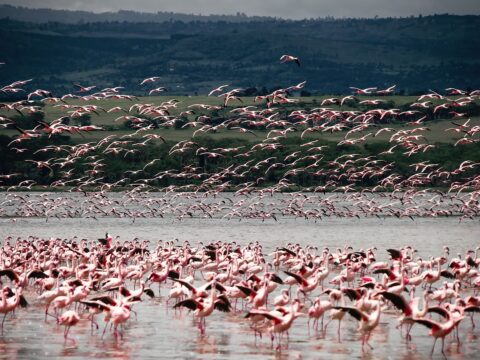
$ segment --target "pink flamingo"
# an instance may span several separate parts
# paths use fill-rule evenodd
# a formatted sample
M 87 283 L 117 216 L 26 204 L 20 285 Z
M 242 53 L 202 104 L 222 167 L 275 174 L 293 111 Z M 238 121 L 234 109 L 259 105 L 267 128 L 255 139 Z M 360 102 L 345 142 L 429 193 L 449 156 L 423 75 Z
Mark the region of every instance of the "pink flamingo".
M 75 325 L 79 322 L 80 318 L 77 312 L 72 310 L 70 310 L 65 312 L 59 317 L 57 321 L 59 325 L 63 325 L 65 326 L 64 335 L 65 342 L 67 342 L 67 340 L 72 340 L 74 344 L 75 342 L 76 341 L 72 338 L 68 339 L 68 334 L 71 327 Z
M 438 338 L 442 338 L 442 349 L 441 351 L 445 356 L 444 349 L 445 336 L 449 334 L 460 322 L 464 317 L 460 316 L 455 318 L 451 317 L 445 322 L 441 323 L 434 321 L 430 319 L 414 319 L 413 322 L 421 324 L 431 329 L 429 335 L 434 337 L 435 339 L 433 344 L 432 349 L 430 354 L 432 355 Z

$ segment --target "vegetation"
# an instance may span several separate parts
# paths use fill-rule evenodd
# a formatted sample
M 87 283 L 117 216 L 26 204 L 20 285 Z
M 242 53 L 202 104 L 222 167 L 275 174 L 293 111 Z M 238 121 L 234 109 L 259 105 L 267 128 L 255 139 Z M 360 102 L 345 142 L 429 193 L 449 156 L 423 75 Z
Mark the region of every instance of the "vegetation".
M 250 88 L 253 95 L 264 93 L 266 89 L 286 86 L 307 80 L 304 94 L 346 93 L 349 86 L 389 86 L 396 83 L 399 94 L 415 94 L 432 88 L 442 90 L 447 87 L 478 88 L 480 76 L 480 17 L 443 15 L 392 19 L 324 19 L 297 21 L 270 19 L 244 19 L 249 22 L 181 20 L 141 23 L 119 21 L 97 22 L 99 18 L 82 14 L 83 23 L 68 24 L 59 22 L 37 23 L 16 21 L 11 17 L 0 20 L 1 61 L 8 64 L 0 68 L 0 84 L 7 84 L 20 78 L 35 78 L 27 89 L 46 88 L 56 95 L 74 92 L 73 82 L 95 85 L 99 88 L 116 85 L 125 87 L 124 91 L 131 94 L 146 95 L 151 87 L 138 85 L 143 78 L 154 75 L 161 77 L 161 86 L 165 86 L 172 95 L 205 94 L 211 89 L 221 84 L 233 84 L 237 87 Z M 281 54 L 293 54 L 301 59 L 301 66 L 279 63 Z
M 364 144 L 352 146 L 337 144 L 346 137 L 346 131 L 330 133 L 320 131 L 301 135 L 303 127 L 277 140 L 281 146 L 277 149 L 253 152 L 248 158 L 235 156 L 245 152 L 264 140 L 271 129 L 259 128 L 249 133 L 241 133 L 231 129 L 220 129 L 213 133 L 193 135 L 198 128 L 164 127 L 162 122 L 158 122 L 156 128 L 133 135 L 136 130 L 128 127 L 126 120 L 114 121 L 125 113 L 112 114 L 105 111 L 115 107 L 127 108 L 133 102 L 126 100 L 103 100 L 96 103 L 104 110 L 77 118 L 66 119 L 72 124 L 85 125 L 89 123 L 101 126 L 109 130 L 47 136 L 23 141 L 17 146 L 8 145 L 20 132 L 11 128 L 0 132 L 0 151 L 2 155 L 0 174 L 21 174 L 24 178 L 34 180 L 37 185 L 48 185 L 60 180 L 67 169 L 73 171 L 70 177 L 80 177 L 88 173 L 92 160 L 101 158 L 104 166 L 96 176 L 102 178 L 101 183 L 114 183 L 128 176 L 128 185 L 146 178 L 159 177 L 149 185 L 161 187 L 172 185 L 200 184 L 204 178 L 190 179 L 161 176 L 162 172 L 169 171 L 179 172 L 187 166 L 199 167 L 198 174 L 213 174 L 232 166 L 237 167 L 249 161 L 250 166 L 268 158 L 283 159 L 297 151 L 310 154 L 300 145 L 315 139 L 319 141 L 314 146 L 324 146 L 321 168 L 328 171 L 330 162 L 342 155 L 355 153 L 362 157 L 372 156 L 395 165 L 390 171 L 405 178 L 415 173 L 413 163 L 426 162 L 440 165 L 445 171 L 451 171 L 464 161 L 480 162 L 480 142 L 461 146 L 454 143 L 464 135 L 445 131 L 448 127 L 455 127 L 450 119 L 436 119 L 431 110 L 423 110 L 428 117 L 424 125 L 430 130 L 425 133 L 429 143 L 435 145 L 435 150 L 406 156 L 403 151 L 397 151 L 392 154 L 378 155 L 393 146 L 389 141 L 391 133 L 385 132 L 376 137 L 370 136 Z M 123 152 L 119 154 L 105 153 L 106 147 L 89 150 L 81 161 L 70 167 L 64 168 L 58 164 L 61 160 L 50 162 L 52 168 L 37 168 L 25 160 L 47 161 L 53 157 L 62 158 L 63 152 L 37 152 L 47 147 L 96 143 L 108 136 L 131 141 L 129 145 L 124 145 L 125 150 L 134 150 L 129 153 Z M 8 116 L 24 129 L 32 129 L 42 121 L 51 121 L 65 115 L 65 111 L 54 106 L 39 104 L 42 110 L 21 116 L 3 111 L 2 115 Z M 230 186 L 260 179 L 259 187 L 277 183 L 285 174 L 285 168 L 276 168 L 266 173 L 265 168 L 249 171 L 241 178 L 231 178 Z M 197 116 L 210 115 L 209 123 L 215 125 L 235 116 L 231 112 L 234 106 L 230 105 L 225 108 L 211 112 L 197 110 L 196 114 L 187 116 L 181 124 L 193 121 Z M 291 179 L 301 187 L 310 187 L 325 184 L 325 177 L 314 171 L 292 175 Z M 180 97 L 178 105 L 170 114 L 176 116 L 188 109 L 191 104 L 200 103 L 218 104 L 220 99 L 213 97 Z M 312 110 L 322 102 L 323 97 L 308 97 L 289 109 L 288 105 L 279 109 L 279 117 L 285 118 L 292 109 Z M 219 148 L 239 148 L 239 151 L 228 153 L 221 157 L 213 159 L 198 154 L 200 147 L 212 152 Z M 389 98 L 389 106 L 406 110 L 415 99 L 411 97 L 394 96 Z M 473 102 L 467 111 L 473 116 L 470 121 L 471 128 L 480 125 L 479 106 Z M 183 140 L 195 141 L 195 145 L 185 152 L 171 153 L 173 146 Z M 404 121 L 389 119 L 385 125 L 396 130 L 413 128 Z M 160 104 L 170 98 L 164 97 L 141 98 L 139 103 Z M 355 184 L 360 187 L 374 187 L 377 179 L 368 177 Z M 163 139 L 154 139 L 140 146 L 145 134 L 161 135 Z M 378 131 L 384 125 L 379 124 L 362 132 L 359 136 Z M 5 186 L 18 183 L 18 179 L 2 179 Z M 307 160 L 297 163 L 297 167 L 308 166 L 312 161 Z M 253 104 L 252 98 L 243 98 L 243 105 Z M 439 179 L 438 183 L 434 181 L 431 185 L 440 187 L 444 185 Z M 461 174 L 462 177 L 473 175 L 472 170 Z M 154 159 L 158 161 L 139 172 Z M 338 184 L 348 183 L 345 179 Z M 346 110 L 358 105 L 352 104 Z M 139 115 L 134 111 L 129 115 Z M 70 104 L 80 103 L 76 100 Z M 360 106 L 356 109 L 366 110 Z

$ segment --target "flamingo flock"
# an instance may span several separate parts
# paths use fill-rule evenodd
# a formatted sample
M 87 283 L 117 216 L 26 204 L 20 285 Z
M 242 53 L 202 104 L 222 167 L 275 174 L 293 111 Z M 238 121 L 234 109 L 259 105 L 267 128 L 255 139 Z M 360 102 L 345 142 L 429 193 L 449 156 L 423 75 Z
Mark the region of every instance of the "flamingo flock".
M 480 182 L 478 158 L 462 159 L 449 164 L 420 159 L 424 153 L 433 154 L 440 146 L 429 139 L 430 121 L 440 117 L 453 126 L 444 130 L 455 138 L 452 148 L 471 146 L 479 142 L 480 127 L 469 114 L 480 98 L 480 90 L 445 89 L 445 95 L 429 89 L 403 110 L 390 107 L 389 97 L 395 93 L 396 86 L 359 88 L 352 86 L 350 95 L 325 99 L 315 108 L 297 108 L 301 99 L 291 95 L 304 89 L 306 81 L 254 97 L 253 105 L 244 104 L 243 89 L 225 83 L 207 93 L 220 99 L 222 105 L 195 103 L 180 111 L 179 101 L 173 98 L 155 106 L 133 95 L 124 94 L 120 86 L 101 89 L 95 85 L 74 83 L 74 92 L 57 97 L 46 89 L 25 90 L 36 82 L 31 78 L 0 87 L 0 93 L 26 95 L 24 100 L 0 104 L 0 127 L 18 132 L 6 148 L 21 157 L 25 172 L 1 173 L 0 216 L 12 219 L 38 217 L 50 221 L 54 218 L 164 218 L 219 218 L 231 220 L 256 219 L 279 222 L 283 216 L 318 221 L 330 217 L 352 218 L 373 217 L 383 218 L 458 217 L 459 221 L 477 219 L 480 212 Z M 277 351 L 289 346 L 289 333 L 296 323 L 341 342 L 343 328 L 357 326 L 362 351 L 372 351 L 372 335 L 386 316 L 398 322 L 397 328 L 406 343 L 416 342 L 411 333 L 413 327 L 428 331 L 433 339 L 432 355 L 439 338 L 443 355 L 446 340 L 461 344 L 458 327 L 476 327 L 475 314 L 480 311 L 479 247 L 452 258 L 448 247 L 441 248 L 435 256 L 420 258 L 412 245 L 397 249 L 353 249 L 348 246 L 334 250 L 290 243 L 265 253 L 260 243 L 241 244 L 220 241 L 192 245 L 187 241 L 123 241 L 108 234 L 99 239 L 6 238 L 0 249 L 0 308 L 3 336 L 8 336 L 16 312 L 41 311 L 43 321 L 64 327 L 64 342 L 76 344 L 75 338 L 69 337 L 79 323 L 90 323 L 90 336 L 122 338 L 129 333 L 125 325 L 138 321 L 136 309 L 152 298 L 177 312 L 191 312 L 201 335 L 206 335 L 212 314 L 219 312 L 238 318 L 256 341 L 267 341 Z M 132 130 L 124 134 L 110 133 L 97 139 L 88 138 L 106 129 L 98 125 L 72 125 L 69 120 L 117 112 L 116 123 L 128 121 Z M 229 132 L 257 139 L 248 146 L 219 146 L 200 140 L 202 136 Z M 22 128 L 17 116 L 44 113 L 38 102 L 51 105 L 63 115 L 51 121 L 38 120 L 32 129 Z M 385 138 L 389 146 L 368 157 L 354 151 L 377 137 Z M 143 91 L 150 95 L 168 92 L 157 75 L 138 82 Z M 166 141 L 163 130 L 180 125 L 193 130 L 190 137 L 176 142 Z M 127 163 L 119 179 L 112 177 L 107 168 L 112 158 Z M 143 151 L 160 146 L 168 147 L 168 157 L 141 158 Z M 77 135 L 83 138 L 66 146 L 58 142 L 59 135 Z M 298 57 L 283 54 L 279 62 L 301 64 Z M 111 100 L 128 100 L 132 105 L 108 107 Z M 318 140 L 318 135 L 335 138 L 330 146 Z M 166 168 L 169 159 L 179 159 L 179 167 Z M 41 175 L 46 184 L 36 183 L 31 174 Z M 30 143 L 45 141 L 41 147 L 32 151 Z M 227 118 L 218 118 L 218 111 L 229 111 Z M 293 150 L 287 142 L 292 139 L 299 140 Z M 73 192 L 68 197 L 50 190 Z M 315 185 L 301 186 L 305 178 Z M 398 170 L 401 166 L 409 168 L 405 173 Z M 28 192 L 40 187 L 43 192 Z
M 395 84 L 384 89 L 351 87 L 353 95 L 322 100 L 320 106 L 312 109 L 296 109 L 299 98 L 291 97 L 292 93 L 305 89 L 306 81 L 254 98 L 254 105 L 243 106 L 242 89 L 226 84 L 213 89 L 207 94 L 223 99 L 223 106 L 194 103 L 178 114 L 179 101 L 173 98 L 158 105 L 141 102 L 138 97 L 121 93 L 121 86 L 105 88 L 95 92 L 98 86 L 74 84 L 76 91 L 56 98 L 49 90 L 26 91 L 24 87 L 33 85 L 34 79 L 16 81 L 0 88 L 4 94 L 25 94 L 26 100 L 1 104 L 0 127 L 16 130 L 19 134 L 8 143 L 8 150 L 21 155 L 28 169 L 42 176 L 46 184 L 38 184 L 25 173 L 0 173 L 0 183 L 6 191 L 0 212 L 2 216 L 82 217 L 162 217 L 170 214 L 179 219 L 185 216 L 278 219 L 283 215 L 319 220 L 327 216 L 350 217 L 376 216 L 381 217 L 458 216 L 460 220 L 476 218 L 479 211 L 478 199 L 480 192 L 479 161 L 469 159 L 447 164 L 418 160 L 425 153 L 435 153 L 438 145 L 428 139 L 429 121 L 437 117 L 450 118 L 453 126 L 444 131 L 457 137 L 454 146 L 459 147 L 479 143 L 480 126 L 472 124 L 470 113 L 480 97 L 480 90 L 469 91 L 447 87 L 444 95 L 432 90 L 419 96 L 405 111 L 389 107 L 389 97 L 395 93 Z M 70 125 L 69 120 L 88 115 L 98 116 L 103 113 L 121 113 L 113 122 L 130 122 L 132 131 L 121 136 L 114 133 L 89 142 L 85 137 L 94 132 L 101 134 L 105 127 L 96 125 Z M 196 140 L 201 134 L 215 137 L 217 133 L 230 131 L 251 135 L 258 139 L 251 146 L 211 147 Z M 84 209 L 73 211 L 67 198 L 55 198 L 45 192 L 36 199 L 9 193 L 13 191 L 27 191 L 39 188 L 79 192 L 86 196 Z M 38 101 L 64 111 L 65 115 L 51 121 L 35 120 L 37 124 L 33 129 L 23 129 L 9 113 L 22 116 L 44 112 Z M 161 144 L 169 145 L 168 157 L 180 160 L 180 168 L 165 168 L 166 157 L 141 159 L 142 151 Z M 162 130 L 182 122 L 182 128 L 194 128 L 191 138 L 172 143 L 165 140 L 153 122 Z M 389 148 L 366 157 L 356 153 L 352 146 L 364 146 L 371 139 L 384 136 Z M 139 86 L 149 94 L 164 92 L 159 75 L 140 80 Z M 335 145 L 339 155 L 331 159 L 332 150 L 313 137 L 317 134 L 327 135 L 344 135 Z M 128 164 L 121 177 L 112 177 L 108 172 L 107 160 L 120 159 Z M 266 196 L 295 190 L 313 193 L 310 197 L 297 191 L 278 204 L 269 205 L 265 200 Z M 80 135 L 83 139 L 71 145 L 57 144 L 56 139 L 58 135 Z M 101 106 L 112 99 L 130 100 L 129 108 Z M 286 140 L 300 133 L 300 144 L 288 153 Z M 46 139 L 46 145 L 34 151 L 29 150 L 28 142 Z M 225 203 L 215 202 L 216 194 L 235 193 Z M 300 63 L 299 57 L 284 54 L 279 61 Z M 122 199 L 110 199 L 108 194 L 115 190 L 125 190 Z M 217 120 L 214 115 L 221 110 L 229 110 L 229 116 Z M 158 191 L 164 192 L 163 198 L 141 195 Z M 407 162 L 409 171 L 399 173 L 397 168 Z M 306 179 L 317 185 L 306 187 L 300 184 Z M 129 209 L 127 204 L 142 204 L 141 208 Z M 390 127 L 393 122 L 403 126 Z
M 458 112 L 479 100 L 480 92 L 449 88 L 446 96 L 433 91 L 420 96 L 407 112 L 385 108 L 386 96 L 393 93 L 395 85 L 381 91 L 374 87 L 364 89 L 352 88 L 355 94 L 384 96 L 379 99 L 360 100 L 354 95 L 323 100 L 320 107 L 309 111 L 302 109 L 289 111 L 283 119 L 280 114 L 283 106 L 294 106 L 298 99 L 289 97 L 290 92 L 302 90 L 306 81 L 255 99 L 256 103 L 266 99 L 265 106 L 234 106 L 230 111 L 231 117 L 214 125 L 212 113 L 223 107 L 205 104 L 192 104 L 180 115 L 169 115 L 177 109 L 178 101 L 173 99 L 159 105 L 135 103 L 127 109 L 116 107 L 107 109 L 95 104 L 76 105 L 68 104 L 69 100 L 98 102 L 119 98 L 135 101 L 136 97 L 119 93 L 121 87 L 107 88 L 90 95 L 68 94 L 59 99 L 44 90 L 31 92 L 27 97 L 40 97 L 43 103 L 59 103 L 55 107 L 66 110 L 66 115 L 50 122 L 40 120 L 34 129 L 23 129 L 9 116 L 0 116 L 0 125 L 20 132 L 8 145 L 8 150 L 27 158 L 24 162 L 31 171 L 42 175 L 49 184 L 41 185 L 24 173 L 0 174 L 0 183 L 6 191 L 0 212 L 1 216 L 86 217 L 112 216 L 123 217 L 162 217 L 169 214 L 180 219 L 186 216 L 277 219 L 282 216 L 292 216 L 318 220 L 328 216 L 347 217 L 421 217 L 458 216 L 460 220 L 478 217 L 479 180 L 478 169 L 480 162 L 465 159 L 455 164 L 434 163 L 430 161 L 410 160 L 427 152 L 435 152 L 437 144 L 428 142 L 429 128 L 425 122 L 435 114 L 455 118 L 445 132 L 461 136 L 453 146 L 464 146 L 478 142 L 480 129 L 468 119 L 468 111 Z M 64 145 L 55 143 L 55 136 L 63 134 L 79 134 L 84 137 L 92 132 L 100 133 L 104 128 L 96 125 L 79 126 L 67 124 L 66 119 L 101 113 L 124 112 L 115 121 L 131 121 L 133 132 L 120 136 L 114 133 L 94 141 Z M 212 136 L 221 131 L 230 131 L 255 135 L 259 140 L 250 147 L 209 147 L 196 139 L 201 133 Z M 54 197 L 47 193 L 27 198 L 14 192 L 39 188 L 84 193 L 86 206 L 81 210 L 73 211 L 68 199 Z M 196 127 L 191 137 L 173 144 L 160 135 L 150 121 L 152 117 L 160 122 L 160 127 L 172 127 L 181 117 L 188 120 L 182 127 Z M 168 157 L 193 160 L 182 164 L 180 168 L 164 168 L 165 158 L 160 157 L 138 160 L 142 150 L 160 144 L 169 145 Z M 387 135 L 390 148 L 366 157 L 349 150 L 348 146 L 364 146 L 370 139 Z M 22 115 L 43 112 L 28 99 L 12 103 L 0 104 L 3 111 Z M 335 144 L 340 154 L 332 159 L 327 146 L 310 137 L 317 133 L 328 135 L 341 132 L 346 135 Z M 222 85 L 208 93 L 224 99 L 225 108 L 233 101 L 242 101 L 239 88 L 225 91 L 231 85 Z M 112 178 L 108 173 L 106 161 L 117 158 L 129 164 L 120 178 Z M 18 93 L 33 79 L 15 82 L 2 88 L 5 93 Z M 299 146 L 289 153 L 285 141 L 295 132 L 301 132 Z M 266 196 L 299 190 L 277 204 L 269 205 Z M 47 139 L 46 145 L 34 151 L 25 146 L 31 141 Z M 399 157 L 408 163 L 408 174 L 397 173 Z M 218 193 L 235 193 L 224 203 L 214 202 Z M 120 199 L 109 199 L 109 192 L 124 189 L 124 196 Z M 142 87 L 160 81 L 159 76 L 142 80 Z M 75 85 L 81 93 L 92 91 L 96 86 Z M 366 110 L 341 110 L 350 104 L 362 105 Z M 405 124 L 400 129 L 383 125 L 394 120 Z M 299 182 L 306 179 L 318 185 L 303 188 Z M 142 208 L 128 209 L 127 204 L 142 204 Z M 143 193 L 164 192 L 161 198 Z M 211 170 L 210 163 L 222 165 Z M 324 106 L 339 106 L 339 110 Z M 427 114 L 417 109 L 429 110 Z
M 220 241 L 192 246 L 189 241 L 158 241 L 156 245 L 144 240 L 123 241 L 108 234 L 97 240 L 79 239 L 6 238 L 0 250 L 2 255 L 0 313 L 4 314 L 2 321 L 2 334 L 6 337 L 11 330 L 9 320 L 16 312 L 44 310 L 46 324 L 52 320 L 65 327 L 64 336 L 65 342 L 76 344 L 76 339 L 67 337 L 78 322 L 90 322 L 92 336 L 104 337 L 109 329 L 115 338 L 124 337 L 126 322 L 135 322 L 131 312 L 154 297 L 177 311 L 191 311 L 202 336 L 208 329 L 207 320 L 213 312 L 231 313 L 243 321 L 245 328 L 250 328 L 257 341 L 265 336 L 271 340 L 271 346 L 277 350 L 288 347 L 288 334 L 294 322 L 303 322 L 309 331 L 322 332 L 341 341 L 343 328 L 353 326 L 349 318 L 356 320 L 363 352 L 373 349 L 370 339 L 383 317 L 397 318 L 397 328 L 407 344 L 415 340 L 410 334 L 413 326 L 426 327 L 433 339 L 432 354 L 438 339 L 442 341 L 441 353 L 445 352 L 445 340 L 460 343 L 458 326 L 476 327 L 475 314 L 480 312 L 480 296 L 479 247 L 451 258 L 449 247 L 443 247 L 437 255 L 422 260 L 413 246 L 382 250 L 372 248 L 355 250 L 348 246 L 334 250 L 290 243 L 265 254 L 259 242 L 244 245 Z M 328 328 L 332 321 L 338 324 L 333 334 Z M 97 319 L 102 316 L 105 324 L 102 331 Z M 381 255 L 386 261 L 377 261 Z

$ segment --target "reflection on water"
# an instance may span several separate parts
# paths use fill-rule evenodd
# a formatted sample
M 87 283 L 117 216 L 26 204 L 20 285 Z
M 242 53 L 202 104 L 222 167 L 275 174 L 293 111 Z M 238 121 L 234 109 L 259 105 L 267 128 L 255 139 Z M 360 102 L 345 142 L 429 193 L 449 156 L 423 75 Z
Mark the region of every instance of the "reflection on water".
M 133 308 L 138 312 L 138 320 L 134 315 L 125 327 L 124 339 L 115 339 L 109 331 L 102 340 L 103 321 L 101 316 L 95 317 L 101 328 L 90 336 L 90 323 L 85 319 L 71 329 L 70 336 L 75 339 L 76 345 L 63 343 L 63 327 L 57 326 L 53 319 L 44 324 L 43 307 L 35 303 L 36 294 L 27 292 L 26 297 L 32 304 L 27 310 L 19 309 L 15 318 L 6 318 L 4 335 L 0 337 L 0 359 L 45 359 L 58 358 L 81 359 L 89 358 L 108 359 L 156 359 L 160 358 L 205 359 L 262 359 L 266 357 L 282 359 L 343 359 L 349 357 L 368 359 L 388 358 L 395 359 L 425 359 L 431 348 L 433 341 L 425 327 L 415 326 L 412 332 L 413 341 L 407 344 L 396 328 L 396 315 L 382 313 L 381 324 L 372 335 L 371 343 L 375 349 L 362 354 L 356 321 L 346 317 L 342 323 L 340 343 L 336 333 L 336 324 L 332 323 L 325 334 L 308 331 L 306 317 L 297 319 L 289 333 L 290 338 L 289 347 L 279 352 L 273 351 L 268 335 L 256 341 L 241 312 L 234 314 L 215 313 L 207 320 L 205 336 L 200 334 L 190 313 L 165 306 L 165 298 L 146 300 Z M 181 222 L 164 219 L 139 219 L 133 224 L 127 219 L 77 219 L 49 220 L 31 218 L 21 219 L 14 223 L 7 219 L 0 219 L 0 237 L 35 236 L 69 238 L 74 237 L 96 239 L 107 231 L 125 241 L 137 237 L 154 241 L 178 239 L 192 242 L 218 240 L 235 241 L 241 244 L 259 240 L 266 254 L 276 247 L 289 242 L 334 248 L 350 244 L 356 249 L 376 246 L 380 249 L 411 244 L 419 250 L 418 256 L 425 258 L 442 255 L 442 245 L 448 244 L 455 253 L 479 246 L 480 228 L 476 221 L 459 224 L 458 219 L 376 219 L 327 219 L 319 223 L 284 218 L 276 224 L 257 220 L 231 221 L 219 219 L 189 219 Z M 448 359 L 474 359 L 480 349 L 480 327 L 473 329 L 468 318 L 460 324 L 460 336 L 462 343 L 460 347 L 449 338 L 445 344 Z M 377 260 L 384 260 L 388 255 L 379 250 Z M 167 294 L 167 288 L 162 286 L 162 295 Z M 152 288 L 158 295 L 158 286 Z M 439 346 L 434 353 L 439 354 Z

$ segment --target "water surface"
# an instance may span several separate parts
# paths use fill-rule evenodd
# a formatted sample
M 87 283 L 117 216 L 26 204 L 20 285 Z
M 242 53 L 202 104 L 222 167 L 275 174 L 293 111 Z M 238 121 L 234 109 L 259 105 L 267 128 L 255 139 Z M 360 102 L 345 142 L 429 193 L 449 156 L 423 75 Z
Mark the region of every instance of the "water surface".
M 375 349 L 362 354 L 356 321 L 350 318 L 343 322 L 341 343 L 337 339 L 335 324 L 324 333 L 307 332 L 306 318 L 298 318 L 290 331 L 289 347 L 280 351 L 272 349 L 268 337 L 255 342 L 253 334 L 244 318 L 244 313 L 227 314 L 216 312 L 207 320 L 206 335 L 200 334 L 191 315 L 186 311 L 174 311 L 171 305 L 167 307 L 163 296 L 168 290 L 164 288 L 161 297 L 134 305 L 137 313 L 126 325 L 124 340 L 116 339 L 108 331 L 103 340 L 97 330 L 91 336 L 89 323 L 85 320 L 71 330 L 71 335 L 78 344 L 64 344 L 62 327 L 57 326 L 52 318 L 46 325 L 43 320 L 43 307 L 35 301 L 37 295 L 27 292 L 26 296 L 32 305 L 26 310 L 20 309 L 13 320 L 7 317 L 4 336 L 0 336 L 0 359 L 47 359 L 58 358 L 81 359 L 89 358 L 108 359 L 156 359 L 160 358 L 207 359 L 262 359 L 267 358 L 312 359 L 326 358 L 335 359 L 354 358 L 377 359 L 426 359 L 433 343 L 426 328 L 416 325 L 412 331 L 413 341 L 407 344 L 396 328 L 396 316 L 391 313 L 382 314 L 381 323 L 372 335 L 371 342 Z M 477 221 L 459 222 L 458 218 L 417 218 L 413 221 L 408 218 L 368 218 L 356 219 L 330 218 L 315 222 L 302 219 L 284 218 L 277 222 L 254 219 L 237 220 L 188 218 L 181 221 L 157 218 L 131 220 L 127 218 L 73 219 L 20 218 L 16 219 L 2 218 L 0 222 L 0 238 L 29 236 L 97 239 L 107 231 L 123 240 L 130 240 L 136 237 L 154 242 L 158 240 L 188 240 L 193 244 L 199 241 L 235 241 L 242 245 L 256 241 L 262 244 L 265 253 L 289 242 L 333 249 L 349 244 L 358 250 L 377 246 L 378 260 L 387 260 L 386 248 L 396 248 L 409 244 L 418 249 L 418 256 L 425 258 L 443 255 L 442 245 L 448 245 L 454 254 L 480 246 L 480 228 Z M 460 326 L 460 336 L 462 343 L 459 348 L 450 336 L 447 341 L 447 356 L 452 359 L 475 358 L 480 348 L 480 327 L 473 329 L 467 318 Z M 435 351 L 435 357 L 440 357 L 440 341 Z M 96 318 L 102 328 L 101 316 Z M 158 287 L 153 287 L 158 296 Z

